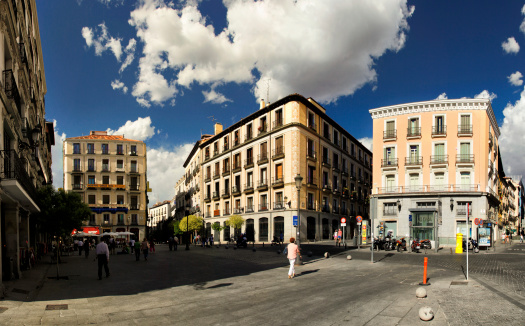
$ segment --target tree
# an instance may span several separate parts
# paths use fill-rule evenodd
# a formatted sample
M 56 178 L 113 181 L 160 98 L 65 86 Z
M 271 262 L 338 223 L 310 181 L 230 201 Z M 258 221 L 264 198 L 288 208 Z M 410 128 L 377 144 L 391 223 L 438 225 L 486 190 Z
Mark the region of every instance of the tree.
M 91 210 L 87 204 L 83 203 L 80 194 L 73 192 L 67 192 L 62 189 L 57 191 L 51 185 L 38 189 L 37 202 L 40 209 L 39 213 L 35 214 L 35 220 L 39 227 L 41 232 L 63 237 L 71 234 L 73 229 L 81 229 L 83 221 L 88 220 L 91 214 Z
M 198 230 L 202 228 L 203 219 L 204 218 L 193 215 L 188 215 L 190 216 L 183 217 L 179 223 L 179 229 L 183 232 L 188 232 Z
M 225 221 L 226 225 L 232 227 L 236 230 L 241 228 L 245 221 L 240 215 L 233 215 Z
M 218 222 L 214 223 L 211 226 L 212 229 L 220 233 L 221 231 L 225 229 L 225 226 L 220 226 L 222 225 Z M 219 237 L 219 246 L 221 245 L 220 236 Z
M 183 234 L 183 232 L 180 228 L 179 223 L 180 225 L 180 221 L 174 220 L 170 222 L 169 227 L 169 228 L 173 230 L 173 234 L 176 236 L 182 234 Z

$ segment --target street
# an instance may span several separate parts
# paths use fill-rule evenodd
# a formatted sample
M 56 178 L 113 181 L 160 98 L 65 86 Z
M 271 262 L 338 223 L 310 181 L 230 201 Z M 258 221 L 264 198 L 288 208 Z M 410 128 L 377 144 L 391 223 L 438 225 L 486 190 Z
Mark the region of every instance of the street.
M 111 277 L 99 281 L 93 251 L 88 259 L 76 255 L 66 256 L 59 268 L 60 276 L 69 278 L 57 280 L 47 278 L 56 275 L 56 265 L 42 264 L 37 267 L 47 272 L 41 288 L 34 291 L 28 288 L 29 298 L 11 288 L 6 300 L 0 302 L 0 325 L 99 324 L 124 325 L 139 323 L 146 325 L 371 325 L 375 324 L 408 325 L 423 323 L 418 316 L 419 308 L 427 305 L 433 308 L 435 315 L 432 325 L 478 325 L 487 321 L 504 325 L 518 325 L 524 319 L 523 274 L 525 245 L 515 244 L 507 248 L 502 247 L 495 253 L 470 254 L 470 283 L 463 285 L 464 255 L 452 255 L 443 251 L 438 254 L 374 252 L 375 264 L 370 263 L 370 249 L 344 251 L 341 247 L 335 248 L 332 243 L 303 245 L 305 264 L 297 268 L 297 278 L 287 279 L 288 261 L 275 247 L 237 249 L 191 247 L 188 252 L 180 245 L 178 251 L 169 252 L 166 245 L 157 245 L 157 253 L 151 253 L 147 261 L 135 261 L 134 255 L 111 255 L 110 262 Z M 423 274 L 423 257 L 429 257 L 428 277 L 431 285 L 427 287 L 428 299 L 417 299 L 414 295 Z M 67 310 L 45 310 L 48 304 L 67 304 Z M 21 280 L 16 284 L 18 290 L 30 280 Z M 328 259 L 321 257 L 325 251 L 332 252 L 332 257 Z M 312 252 L 312 257 L 305 256 L 308 251 Z M 348 254 L 352 255 L 352 260 L 346 260 Z

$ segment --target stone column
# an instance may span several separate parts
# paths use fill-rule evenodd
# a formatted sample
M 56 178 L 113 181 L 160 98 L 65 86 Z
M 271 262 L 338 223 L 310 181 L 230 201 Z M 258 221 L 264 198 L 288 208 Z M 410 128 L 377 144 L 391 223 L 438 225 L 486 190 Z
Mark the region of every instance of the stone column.
M 9 260 L 13 260 L 12 266 L 14 270 L 11 271 L 16 278 L 20 278 L 21 273 L 20 269 L 19 252 L 19 224 L 20 222 L 18 205 L 6 204 L 1 206 L 4 211 L 5 221 L 5 230 L 7 253 L 7 257 Z

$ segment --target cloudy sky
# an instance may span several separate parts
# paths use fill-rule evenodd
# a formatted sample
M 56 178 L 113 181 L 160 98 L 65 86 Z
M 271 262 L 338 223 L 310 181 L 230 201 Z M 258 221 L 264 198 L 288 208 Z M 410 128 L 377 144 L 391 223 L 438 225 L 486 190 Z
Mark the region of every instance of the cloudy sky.
M 36 0 L 48 91 L 46 98 L 46 119 L 55 122 L 56 140 L 53 169 L 55 185 L 62 186 L 61 142 L 64 138 L 85 135 L 92 130 L 102 130 L 147 142 L 148 150 L 148 179 L 153 192 L 150 196 L 150 203 L 173 198 L 173 186 L 183 173 L 182 165 L 192 146 L 202 133 L 213 133 L 213 121 L 218 121 L 226 127 L 257 110 L 259 98 L 273 102 L 293 92 L 312 97 L 325 106 L 327 113 L 367 146 L 371 145 L 372 121 L 367 110 L 382 106 L 441 98 L 483 97 L 492 99 L 493 108 L 502 132 L 500 141 L 506 174 L 525 174 L 523 155 L 525 149 L 525 87 L 523 83 L 525 40 L 525 1 L 428 0 L 424 1 L 379 0 L 98 0 Z

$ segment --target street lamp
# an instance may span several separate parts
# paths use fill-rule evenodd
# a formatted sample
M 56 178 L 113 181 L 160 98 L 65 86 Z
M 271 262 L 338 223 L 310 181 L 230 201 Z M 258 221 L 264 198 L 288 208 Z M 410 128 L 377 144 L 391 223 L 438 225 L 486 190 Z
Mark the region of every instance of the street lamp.
M 300 191 L 302 183 L 303 177 L 298 174 L 295 178 L 295 183 L 297 190 L 298 195 L 297 198 L 298 198 L 297 211 L 298 220 L 297 221 L 297 238 L 296 240 L 299 251 L 300 249 L 300 236 L 301 234 L 300 229 L 301 225 L 300 212 Z M 302 262 L 300 254 L 296 259 L 295 264 L 296 265 L 302 265 Z

